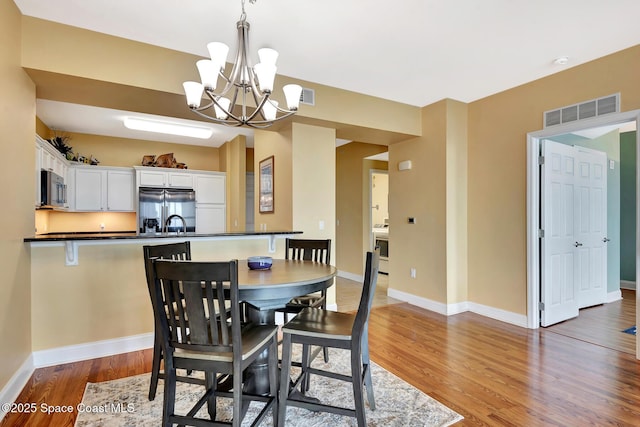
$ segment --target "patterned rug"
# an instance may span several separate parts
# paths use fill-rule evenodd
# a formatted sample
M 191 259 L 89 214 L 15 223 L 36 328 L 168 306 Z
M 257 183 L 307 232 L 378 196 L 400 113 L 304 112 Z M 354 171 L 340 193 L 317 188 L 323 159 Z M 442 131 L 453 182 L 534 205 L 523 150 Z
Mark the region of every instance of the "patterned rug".
M 159 381 L 157 397 L 151 402 L 147 399 L 150 373 L 116 380 L 98 383 L 88 383 L 82 401 L 84 411 L 80 411 L 75 427 L 96 426 L 122 427 L 127 426 L 158 426 L 162 422 L 163 380 Z M 460 415 L 374 363 L 372 369 L 376 407 L 375 411 L 370 410 L 367 403 L 366 414 L 368 426 L 449 426 L 464 418 Z M 311 388 L 307 395 L 319 398 L 322 402 L 331 403 L 353 408 L 350 383 L 312 376 Z M 287 408 L 286 425 L 300 427 L 323 426 L 356 426 L 354 418 L 324 413 L 312 412 L 298 408 Z M 176 409 L 177 414 L 185 414 L 203 393 L 203 386 L 178 383 Z M 348 351 L 330 348 L 330 363 L 325 365 L 321 355 L 314 360 L 313 365 L 323 369 L 332 369 L 346 374 L 350 373 Z M 231 418 L 230 399 L 220 398 L 218 402 L 218 417 L 227 420 Z M 261 403 L 253 402 L 250 407 L 242 425 L 248 425 L 261 408 Z M 261 425 L 273 426 L 270 412 Z M 206 408 L 197 415 L 208 419 Z M 300 351 L 294 347 L 294 361 Z

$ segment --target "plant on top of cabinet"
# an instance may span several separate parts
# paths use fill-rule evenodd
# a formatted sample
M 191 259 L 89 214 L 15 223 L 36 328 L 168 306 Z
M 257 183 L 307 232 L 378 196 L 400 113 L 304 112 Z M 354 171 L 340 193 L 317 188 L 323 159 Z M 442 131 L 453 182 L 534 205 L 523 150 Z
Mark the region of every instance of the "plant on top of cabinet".
M 71 138 L 68 136 L 61 135 L 57 135 L 52 138 L 48 139 L 47 141 L 62 154 L 68 159 L 70 154 L 73 155 L 72 150 L 73 148 L 69 145 L 67 143 Z

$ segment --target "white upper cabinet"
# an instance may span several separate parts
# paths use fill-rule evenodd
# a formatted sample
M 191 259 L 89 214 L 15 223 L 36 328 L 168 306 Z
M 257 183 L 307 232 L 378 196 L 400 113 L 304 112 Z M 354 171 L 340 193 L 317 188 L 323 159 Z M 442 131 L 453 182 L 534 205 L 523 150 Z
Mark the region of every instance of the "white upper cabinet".
M 135 211 L 135 203 L 134 196 L 135 192 L 134 173 L 133 169 L 95 166 L 79 166 L 71 169 L 74 176 L 72 184 L 73 201 L 71 209 L 75 211 L 97 211 L 130 212 Z
M 151 187 L 174 188 L 185 188 L 194 189 L 194 173 L 190 171 L 179 170 L 179 172 L 175 169 L 147 167 L 136 167 L 137 175 L 137 187 Z
M 200 204 L 202 203 L 225 204 L 226 200 L 226 176 L 223 174 L 199 174 L 194 176 L 195 180 L 196 203 Z
M 177 172 L 168 172 L 168 186 L 172 188 L 187 188 L 192 189 L 194 188 L 194 184 L 193 180 L 194 178 L 193 174 L 189 173 Z
M 35 165 L 35 205 L 38 208 L 41 204 L 41 170 L 50 171 L 62 177 L 66 183 L 68 179 L 68 172 L 69 164 L 64 155 L 57 150 L 48 142 L 37 135 L 36 134 Z

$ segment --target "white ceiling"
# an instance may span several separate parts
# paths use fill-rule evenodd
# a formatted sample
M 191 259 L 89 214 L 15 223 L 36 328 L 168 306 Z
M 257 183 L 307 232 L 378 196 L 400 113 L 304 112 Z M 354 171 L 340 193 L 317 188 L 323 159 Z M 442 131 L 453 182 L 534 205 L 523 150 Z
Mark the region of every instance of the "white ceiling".
M 470 102 L 637 44 L 640 40 L 640 1 L 636 0 L 482 0 L 406 0 L 391 2 L 380 0 L 334 0 L 312 1 L 288 0 L 259 0 L 254 4 L 246 3 L 247 20 L 251 23 L 250 39 L 253 51 L 266 46 L 279 50 L 278 74 L 422 107 L 445 97 Z M 235 23 L 241 14 L 241 0 L 55 0 L 13 0 L 24 14 L 203 56 L 207 56 L 206 45 L 209 41 L 224 41 L 234 52 L 236 44 Z M 566 66 L 553 65 L 553 60 L 561 56 L 570 58 Z M 54 121 L 54 111 L 42 112 Z

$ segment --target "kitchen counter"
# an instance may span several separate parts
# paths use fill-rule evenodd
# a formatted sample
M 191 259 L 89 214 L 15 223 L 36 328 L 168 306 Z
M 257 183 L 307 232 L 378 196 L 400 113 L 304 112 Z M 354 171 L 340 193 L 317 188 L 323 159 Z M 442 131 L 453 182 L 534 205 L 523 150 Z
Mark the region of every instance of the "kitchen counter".
M 276 238 L 285 238 L 292 235 L 302 234 L 302 231 L 288 231 L 284 230 L 278 231 L 272 231 L 241 232 L 229 233 L 204 234 L 191 232 L 181 233 L 170 232 L 149 234 L 138 234 L 134 232 L 84 232 L 50 233 L 24 238 L 24 242 L 29 243 L 32 247 L 65 246 L 65 265 L 78 265 L 78 246 L 114 244 L 146 244 L 171 243 L 187 239 L 193 241 L 255 239 L 263 239 L 268 240 L 268 252 L 273 254 L 276 250 Z
M 69 241 L 106 240 L 120 240 L 133 239 L 137 240 L 146 239 L 159 239 L 176 238 L 180 239 L 189 238 L 222 238 L 237 237 L 260 236 L 275 236 L 301 234 L 301 231 L 267 231 L 245 232 L 226 233 L 204 234 L 191 232 L 183 233 L 170 232 L 149 234 L 139 234 L 133 231 L 123 231 L 121 232 L 80 232 L 50 233 L 24 238 L 24 242 L 28 243 L 43 242 Z

